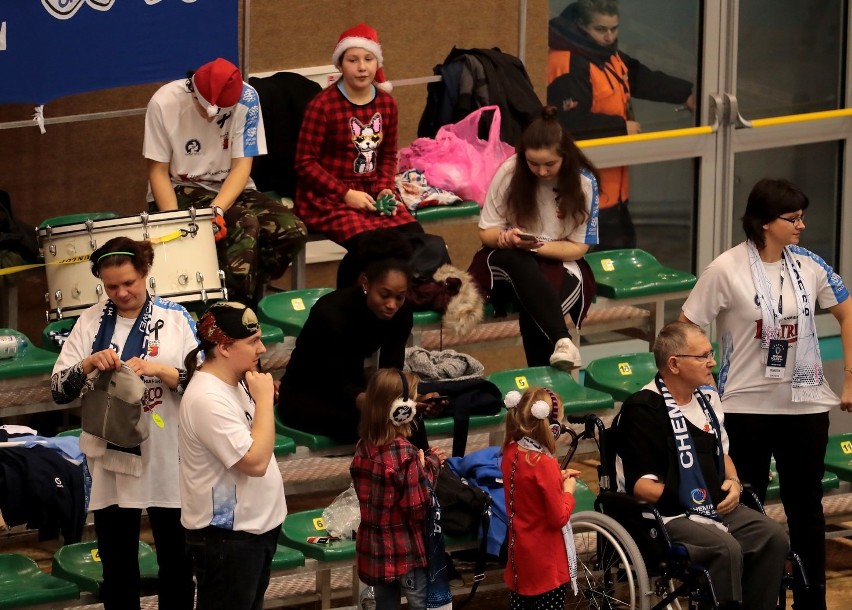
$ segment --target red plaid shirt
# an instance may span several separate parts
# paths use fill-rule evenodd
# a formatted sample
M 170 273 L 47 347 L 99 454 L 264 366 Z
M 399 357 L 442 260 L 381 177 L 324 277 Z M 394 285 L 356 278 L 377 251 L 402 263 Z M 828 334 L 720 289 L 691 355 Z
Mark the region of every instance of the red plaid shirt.
M 375 98 L 369 104 L 357 105 L 348 101 L 336 85 L 332 85 L 318 94 L 307 107 L 301 128 L 294 167 L 299 175 L 295 200 L 295 212 L 312 231 L 320 232 L 339 243 L 367 230 L 396 226 L 413 222 L 413 218 L 404 205 L 398 205 L 396 215 L 390 217 L 349 207 L 343 200 L 349 189 L 364 191 L 376 198 L 382 189 L 395 190 L 394 178 L 397 167 L 397 142 L 398 112 L 395 100 L 387 93 L 377 89 Z M 379 134 L 381 138 L 376 147 L 371 146 Z
M 358 442 L 350 470 L 360 504 L 361 520 L 356 539 L 357 563 L 360 580 L 370 585 L 390 582 L 401 577 L 413 569 L 426 566 L 424 523 L 426 512 L 430 505 L 430 497 L 424 478 L 434 482 L 439 466 L 438 457 L 431 451 L 426 454 L 426 467 L 421 466 L 417 447 L 405 438 L 398 437 L 385 446 L 377 447 L 363 440 Z

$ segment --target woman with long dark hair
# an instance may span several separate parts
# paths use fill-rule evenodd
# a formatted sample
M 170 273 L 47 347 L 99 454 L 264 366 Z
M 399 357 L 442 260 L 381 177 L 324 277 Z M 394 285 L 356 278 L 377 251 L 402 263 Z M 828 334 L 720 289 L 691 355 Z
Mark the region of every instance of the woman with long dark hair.
M 479 285 L 498 302 L 506 287 L 520 306 L 520 328 L 528 366 L 552 365 L 566 370 L 581 366 L 579 350 L 571 340 L 565 317 L 569 315 L 575 325 L 580 326 L 595 292 L 591 271 L 582 256 L 597 242 L 598 182 L 596 170 L 556 120 L 557 112 L 554 107 L 545 107 L 540 118 L 533 121 L 522 134 L 516 154 L 503 163 L 492 180 L 480 218 L 479 233 L 483 246 L 474 259 L 471 269 Z

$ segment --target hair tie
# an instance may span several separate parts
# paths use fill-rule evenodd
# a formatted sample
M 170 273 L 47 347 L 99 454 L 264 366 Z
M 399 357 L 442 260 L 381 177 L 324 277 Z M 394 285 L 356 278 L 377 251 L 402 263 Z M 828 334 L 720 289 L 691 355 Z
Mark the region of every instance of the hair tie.
M 115 252 L 110 252 L 102 255 L 97 259 L 97 263 L 98 263 L 105 258 L 110 256 L 117 255 L 135 256 L 135 254 L 131 252 L 125 251 L 113 251 Z
M 504 404 L 508 410 L 517 407 L 520 401 L 522 394 L 516 390 L 512 390 L 507 393 L 504 399 Z
M 551 407 L 545 401 L 541 400 L 536 400 L 533 404 L 531 408 L 531 412 L 533 416 L 540 420 L 547 419 L 551 412 Z

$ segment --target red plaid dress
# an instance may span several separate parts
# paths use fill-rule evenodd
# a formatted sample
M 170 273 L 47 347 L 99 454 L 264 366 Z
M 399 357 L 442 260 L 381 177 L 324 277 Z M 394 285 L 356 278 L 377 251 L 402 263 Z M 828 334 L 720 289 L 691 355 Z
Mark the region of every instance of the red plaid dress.
M 376 96 L 369 104 L 357 105 L 348 101 L 336 85 L 332 85 L 318 94 L 307 107 L 300 132 L 295 165 L 299 177 L 295 201 L 295 211 L 311 231 L 320 232 L 339 243 L 367 230 L 397 226 L 415 221 L 404 205 L 399 205 L 395 217 L 354 209 L 345 204 L 344 197 L 349 189 L 364 191 L 376 198 L 382 189 L 395 190 L 394 179 L 397 167 L 397 144 L 398 112 L 395 100 L 386 92 L 376 89 Z
M 350 470 L 361 508 L 361 520 L 356 539 L 357 563 L 360 580 L 370 585 L 392 582 L 415 568 L 426 566 L 426 557 L 424 523 L 426 512 L 430 505 L 430 498 L 424 477 L 435 480 L 439 465 L 438 457 L 431 451 L 427 453 L 425 470 L 420 464 L 417 447 L 405 438 L 398 437 L 386 445 L 378 447 L 363 440 L 358 442 Z

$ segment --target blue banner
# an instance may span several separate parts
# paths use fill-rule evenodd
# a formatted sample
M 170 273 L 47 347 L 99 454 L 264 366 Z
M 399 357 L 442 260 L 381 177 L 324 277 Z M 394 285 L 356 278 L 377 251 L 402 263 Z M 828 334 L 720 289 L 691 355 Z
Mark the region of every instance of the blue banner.
M 223 57 L 238 65 L 238 0 L 0 0 L 0 103 L 44 103 L 66 95 L 115 87 L 178 79 L 184 76 L 186 72 L 218 57 Z

